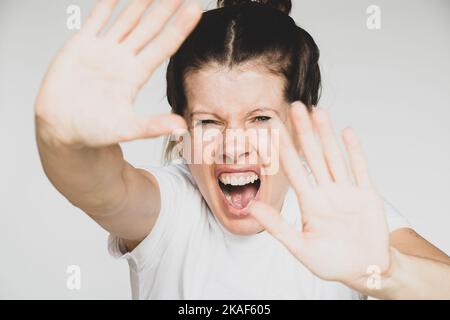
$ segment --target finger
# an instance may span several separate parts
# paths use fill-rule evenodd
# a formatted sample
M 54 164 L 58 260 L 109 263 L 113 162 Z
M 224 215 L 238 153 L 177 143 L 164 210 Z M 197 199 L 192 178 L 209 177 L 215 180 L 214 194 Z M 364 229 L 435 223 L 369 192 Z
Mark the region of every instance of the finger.
M 92 11 L 86 21 L 83 27 L 83 31 L 93 35 L 98 35 L 102 30 L 108 22 L 119 0 L 98 0 Z
M 186 130 L 187 126 L 185 120 L 178 115 L 172 114 L 164 114 L 156 116 L 144 117 L 135 115 L 131 116 L 128 120 L 123 122 L 123 126 L 119 130 L 120 141 L 130 141 L 139 139 L 152 138 L 171 134 L 177 131 Z
M 342 152 L 341 151 L 337 142 L 328 113 L 324 109 L 316 108 L 312 116 L 315 125 L 318 131 L 321 141 L 327 163 L 329 170 L 332 175 L 335 182 L 342 183 L 349 183 L 351 182 Z
M 131 48 L 136 53 L 145 47 L 149 41 L 159 34 L 165 25 L 174 14 L 181 4 L 183 0 L 163 0 L 152 8 L 148 14 L 143 18 L 139 24 L 129 35 L 124 41 L 124 45 Z
M 347 127 L 347 128 L 343 130 L 343 140 L 347 150 L 349 156 L 351 169 L 357 185 L 363 188 L 373 189 L 373 186 L 368 171 L 367 161 L 360 144 L 354 132 L 351 128 Z
M 255 131 L 250 131 L 255 135 L 250 135 L 251 137 L 249 142 L 250 146 L 250 150 L 251 160 L 254 163 L 259 163 L 261 167 L 260 175 L 273 175 L 279 172 L 279 151 L 276 143 L 279 139 L 278 131 L 270 130 L 270 128 L 262 128 Z
M 305 157 L 314 175 L 318 184 L 332 183 L 332 180 L 327 167 L 322 149 L 320 145 L 316 140 L 313 127 L 310 118 L 307 108 L 303 103 L 299 102 L 292 103 L 291 116 L 296 134 L 296 138 L 299 142 Z
M 174 54 L 197 24 L 202 14 L 202 8 L 195 2 L 189 2 L 181 7 L 173 23 L 166 26 L 164 30 L 152 41 L 149 44 L 138 56 L 142 64 L 147 70 L 152 71 L 172 55 Z
M 306 195 L 311 191 L 313 187 L 310 182 L 304 166 L 300 159 L 289 134 L 286 128 L 282 122 L 276 119 L 275 118 L 271 125 L 271 130 L 277 130 L 279 137 L 278 141 L 275 141 L 275 152 L 279 158 L 284 172 L 298 197 Z
M 264 229 L 278 240 L 295 256 L 299 258 L 301 257 L 301 251 L 302 243 L 301 230 L 297 230 L 295 227 L 289 224 L 281 217 L 280 213 L 267 204 L 257 201 L 252 201 L 247 209 L 248 213 L 258 221 Z
M 119 42 L 137 25 L 147 9 L 154 0 L 132 0 L 121 13 L 108 32 L 106 36 L 107 37 Z

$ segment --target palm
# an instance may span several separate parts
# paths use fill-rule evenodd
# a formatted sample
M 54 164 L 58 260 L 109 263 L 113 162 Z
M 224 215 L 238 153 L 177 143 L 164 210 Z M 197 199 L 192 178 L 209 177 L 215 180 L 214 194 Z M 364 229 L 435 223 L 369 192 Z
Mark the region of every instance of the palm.
M 95 145 L 104 145 L 120 141 L 119 134 L 124 131 L 119 130 L 119 125 L 128 123 L 125 119 L 134 117 L 131 107 L 138 90 L 138 78 L 135 71 L 132 57 L 126 55 L 116 47 L 110 48 L 103 42 L 93 39 L 84 39 L 74 38 L 69 44 L 68 50 L 61 53 L 50 71 L 46 80 L 47 88 L 44 99 L 52 99 L 44 103 L 58 112 L 58 119 L 68 122 L 64 125 L 70 128 L 72 134 L 82 141 Z M 120 65 L 117 61 L 121 61 Z
M 59 138 L 67 142 L 95 146 L 102 146 L 129 140 L 166 134 L 173 125 L 184 126 L 183 120 L 172 115 L 153 118 L 143 118 L 136 116 L 132 109 L 135 98 L 156 68 L 176 50 L 198 21 L 200 10 L 192 5 L 179 10 L 181 17 L 185 19 L 183 24 L 176 21 L 169 27 L 163 28 L 166 23 L 176 10 L 178 5 L 167 8 L 167 3 L 157 4 L 145 18 L 143 15 L 151 1 L 132 1 L 105 35 L 98 35 L 115 5 L 116 1 L 110 0 L 102 0 L 96 7 L 83 29 L 67 42 L 50 67 L 42 85 L 36 105 L 38 114 L 45 114 L 47 119 L 51 120 Z
M 386 255 L 386 250 L 388 246 L 388 233 L 386 223 L 383 214 L 383 204 L 375 193 L 350 186 L 339 186 L 334 184 L 324 187 L 320 187 L 314 190 L 309 198 L 301 201 L 300 205 L 303 215 L 303 228 L 301 236 L 304 241 L 304 259 L 312 270 L 323 278 L 333 280 L 348 275 L 352 277 L 366 271 L 368 267 L 374 265 L 379 267 L 381 271 L 386 269 L 388 263 Z

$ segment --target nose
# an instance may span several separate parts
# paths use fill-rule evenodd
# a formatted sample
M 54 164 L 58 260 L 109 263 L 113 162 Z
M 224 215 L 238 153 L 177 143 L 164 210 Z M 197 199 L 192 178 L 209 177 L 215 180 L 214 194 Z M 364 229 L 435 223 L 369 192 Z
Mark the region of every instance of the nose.
M 223 142 L 223 159 L 225 163 L 230 164 L 244 164 L 250 155 L 250 144 L 245 130 L 236 128 L 237 129 L 230 128 L 225 131 Z

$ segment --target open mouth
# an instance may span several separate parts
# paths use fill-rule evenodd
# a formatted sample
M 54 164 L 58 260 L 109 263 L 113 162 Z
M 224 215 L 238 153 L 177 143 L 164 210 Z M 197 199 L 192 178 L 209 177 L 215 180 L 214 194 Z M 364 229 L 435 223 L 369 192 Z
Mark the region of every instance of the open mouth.
M 226 203 L 233 208 L 239 210 L 246 208 L 251 201 L 256 198 L 261 184 L 260 179 L 258 174 L 252 171 L 247 171 L 243 172 L 224 172 L 219 174 L 218 179 L 218 183 L 223 194 Z

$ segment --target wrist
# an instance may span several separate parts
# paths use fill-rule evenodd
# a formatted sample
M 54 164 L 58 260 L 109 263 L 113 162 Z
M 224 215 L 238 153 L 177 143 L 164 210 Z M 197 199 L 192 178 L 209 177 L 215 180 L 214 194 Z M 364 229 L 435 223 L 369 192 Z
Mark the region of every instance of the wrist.
M 403 282 L 402 279 L 404 272 L 401 270 L 403 269 L 402 262 L 403 256 L 399 251 L 392 247 L 389 248 L 390 260 L 389 267 L 385 271 L 380 274 L 380 286 L 376 290 L 372 290 L 370 296 L 377 298 L 384 299 L 394 299 L 397 297 L 397 293 L 401 288 Z
M 54 126 L 48 121 L 44 118 L 37 114 L 35 115 L 36 137 L 37 141 L 42 145 L 52 148 L 65 149 L 70 150 L 74 150 L 89 149 L 85 145 L 73 138 L 69 138 L 67 134 L 61 134 L 58 129 L 58 128 Z
M 390 247 L 389 250 L 389 262 L 387 267 L 383 269 L 376 265 L 367 266 L 364 274 L 363 274 L 355 280 L 348 282 L 344 282 L 344 284 L 361 293 L 368 296 L 381 299 L 395 299 L 396 293 L 401 286 L 403 273 L 402 270 L 402 254 L 394 248 Z

